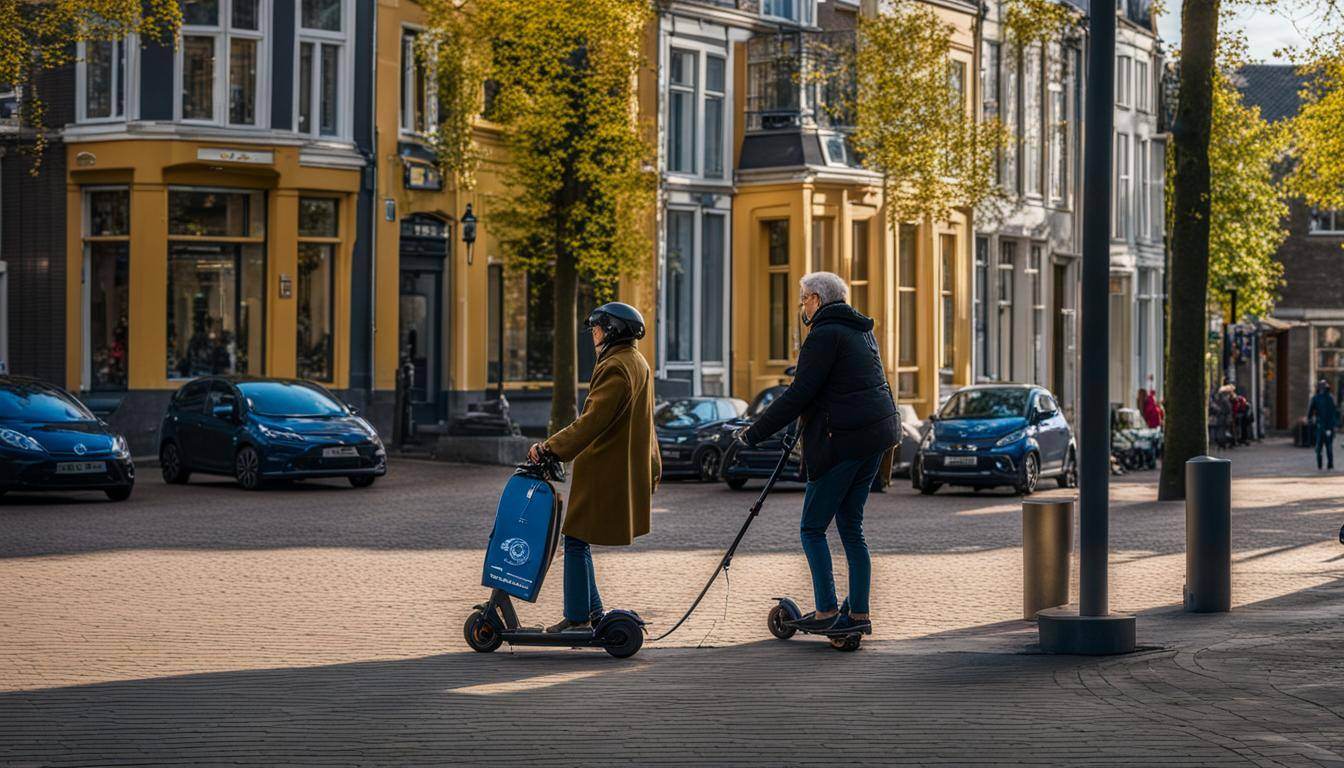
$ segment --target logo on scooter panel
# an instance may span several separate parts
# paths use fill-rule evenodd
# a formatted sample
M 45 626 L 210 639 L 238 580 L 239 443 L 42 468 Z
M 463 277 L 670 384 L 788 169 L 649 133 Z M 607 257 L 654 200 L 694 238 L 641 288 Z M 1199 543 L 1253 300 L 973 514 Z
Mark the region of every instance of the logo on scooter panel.
M 512 566 L 521 566 L 527 563 L 530 558 L 530 546 L 524 539 L 515 537 L 506 540 L 501 544 L 501 548 L 505 553 L 505 559 L 508 564 Z

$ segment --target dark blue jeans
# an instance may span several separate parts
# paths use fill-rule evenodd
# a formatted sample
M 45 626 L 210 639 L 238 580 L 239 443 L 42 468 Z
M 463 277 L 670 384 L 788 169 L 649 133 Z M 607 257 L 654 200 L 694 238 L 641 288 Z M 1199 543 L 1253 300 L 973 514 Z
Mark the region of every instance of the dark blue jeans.
M 834 518 L 846 556 L 849 576 L 849 605 L 852 612 L 862 614 L 868 613 L 871 572 L 870 554 L 863 534 L 863 511 L 872 483 L 883 457 L 880 452 L 867 458 L 843 461 L 806 486 L 801 523 L 801 538 L 812 576 L 816 611 L 823 612 L 837 610 L 837 602 L 832 563 L 827 538 L 827 529 Z
M 597 588 L 589 543 L 567 535 L 564 538 L 564 567 L 563 571 L 564 617 L 569 621 L 582 623 L 588 621 L 592 615 L 602 613 L 602 603 Z
M 1318 425 L 1315 430 L 1315 452 L 1318 469 L 1322 468 L 1322 449 L 1324 449 L 1328 462 L 1327 466 L 1333 470 L 1333 429 L 1327 430 Z

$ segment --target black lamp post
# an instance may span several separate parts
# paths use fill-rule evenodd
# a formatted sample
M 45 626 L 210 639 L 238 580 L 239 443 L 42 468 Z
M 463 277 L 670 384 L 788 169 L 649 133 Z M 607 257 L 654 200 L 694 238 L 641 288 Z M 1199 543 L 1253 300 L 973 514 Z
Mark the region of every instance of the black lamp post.
M 462 239 L 467 247 L 467 264 L 470 266 L 473 262 L 474 243 L 476 239 L 476 229 L 477 219 L 473 212 L 472 204 L 468 203 L 465 211 L 461 219 Z

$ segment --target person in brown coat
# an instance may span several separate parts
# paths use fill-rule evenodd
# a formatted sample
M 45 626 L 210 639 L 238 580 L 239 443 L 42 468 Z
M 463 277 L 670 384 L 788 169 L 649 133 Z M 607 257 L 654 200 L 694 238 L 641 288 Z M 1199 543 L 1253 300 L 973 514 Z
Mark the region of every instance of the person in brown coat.
M 635 341 L 645 335 L 644 321 L 637 308 L 616 301 L 596 308 L 586 320 L 598 357 L 591 379 L 589 393 L 580 417 L 545 441 L 531 447 L 528 458 L 535 462 L 548 455 L 573 463 L 570 503 L 561 529 L 564 536 L 564 620 L 546 629 L 549 633 L 587 629 L 602 617 L 602 605 L 595 581 L 590 545 L 624 546 L 650 531 L 651 496 L 660 479 L 661 463 L 653 422 L 653 381 L 650 366 L 635 347 Z

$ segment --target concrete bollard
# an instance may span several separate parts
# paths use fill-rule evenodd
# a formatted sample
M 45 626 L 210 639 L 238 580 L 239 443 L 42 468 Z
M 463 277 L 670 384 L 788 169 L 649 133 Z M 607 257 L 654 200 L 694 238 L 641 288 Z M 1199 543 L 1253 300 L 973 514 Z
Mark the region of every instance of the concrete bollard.
M 1074 499 L 1060 501 L 1032 500 L 1023 501 L 1023 578 L 1024 620 L 1033 621 L 1040 610 L 1067 604 L 1069 600 L 1069 583 Z
M 1184 609 L 1190 612 L 1228 612 L 1231 607 L 1230 484 L 1231 480 L 1231 461 L 1207 456 L 1199 456 L 1186 461 L 1186 581 L 1184 589 Z

